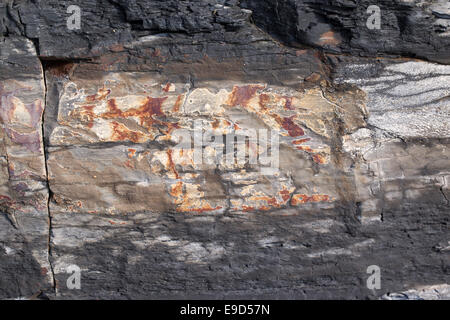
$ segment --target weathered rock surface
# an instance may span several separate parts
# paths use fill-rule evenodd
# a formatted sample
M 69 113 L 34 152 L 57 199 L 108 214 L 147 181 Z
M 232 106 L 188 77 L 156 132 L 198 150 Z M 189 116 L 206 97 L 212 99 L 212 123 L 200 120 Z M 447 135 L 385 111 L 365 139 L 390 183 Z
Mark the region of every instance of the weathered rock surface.
M 42 119 L 45 103 L 45 88 L 42 69 L 31 41 L 23 38 L 6 38 L 0 40 L 0 145 L 0 203 L 1 219 L 0 230 L 2 247 L 0 251 L 2 258 L 0 264 L 0 295 L 6 297 L 33 294 L 40 290 L 49 289 L 53 280 L 48 257 L 49 226 L 48 221 L 48 191 L 43 142 Z
M 383 28 L 376 32 L 365 28 L 367 2 L 333 1 L 158 1 L 84 0 L 77 3 L 82 9 L 82 30 L 69 31 L 66 26 L 68 2 L 62 1 L 7 1 L 0 4 L 0 99 L 1 140 L 0 207 L 3 219 L 0 228 L 0 298 L 29 297 L 40 293 L 51 298 L 300 298 L 448 298 L 449 269 L 450 151 L 450 69 L 446 3 L 429 1 L 381 1 Z M 366 287 L 367 267 L 373 265 L 381 267 L 382 289 L 370 290 Z M 81 290 L 70 290 L 66 284 L 70 265 L 81 268 Z M 441 64 L 391 56 L 423 57 Z M 243 159 L 239 141 L 247 154 Z M 272 36 L 289 45 L 279 44 Z
M 450 60 L 450 31 L 449 27 L 450 9 L 448 1 L 396 0 L 382 0 L 378 1 L 364 0 L 353 1 L 341 0 L 319 0 L 315 1 L 297 0 L 243 0 L 240 5 L 253 11 L 252 17 L 256 24 L 290 45 L 299 45 L 306 44 L 322 48 L 330 52 L 358 54 L 373 56 L 386 54 L 395 55 L 403 55 L 424 58 L 429 60 L 448 64 Z M 368 19 L 375 13 L 370 7 L 375 5 L 379 8 L 380 28 L 367 28 Z

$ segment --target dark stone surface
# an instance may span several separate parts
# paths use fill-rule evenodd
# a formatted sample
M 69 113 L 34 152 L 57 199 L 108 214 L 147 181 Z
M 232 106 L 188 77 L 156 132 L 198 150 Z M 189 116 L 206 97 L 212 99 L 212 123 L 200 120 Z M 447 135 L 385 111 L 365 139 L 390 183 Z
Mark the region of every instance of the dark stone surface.
M 311 1 L 299 0 L 224 0 L 216 1 L 202 0 L 196 1 L 82 0 L 72 1 L 69 5 L 78 5 L 82 12 L 82 25 L 80 30 L 68 30 L 66 24 L 68 3 L 61 1 L 16 1 L 8 0 L 0 5 L 0 33 L 6 35 L 20 34 L 36 40 L 39 44 L 40 55 L 44 57 L 73 58 L 98 55 L 111 44 L 124 43 L 141 36 L 161 33 L 186 34 L 196 38 L 213 42 L 228 32 L 237 33 L 248 25 L 249 19 L 261 28 L 287 44 L 297 46 L 309 45 L 333 52 L 368 55 L 373 56 L 387 54 L 423 58 L 443 63 L 450 63 L 450 27 L 445 21 L 449 20 L 449 14 L 445 2 L 431 1 L 418 1 L 382 0 L 378 1 L 320 0 Z M 381 30 L 370 30 L 366 25 L 368 17 L 367 8 L 373 4 L 381 8 Z M 225 42 L 234 42 L 236 37 L 232 37 Z
M 132 226 L 107 228 L 114 236 L 75 248 L 59 246 L 53 255 L 56 260 L 65 255 L 75 255 L 75 259 L 70 262 L 82 267 L 82 290 L 68 290 L 65 285 L 68 274 L 58 274 L 60 299 L 104 298 L 125 299 L 182 299 L 186 298 L 218 299 L 373 299 L 387 293 L 404 291 L 412 286 L 438 284 L 449 277 L 448 254 L 433 249 L 442 239 L 448 236 L 448 207 L 417 202 L 385 211 L 383 224 L 369 226 L 353 225 L 354 230 L 349 233 L 347 222 L 335 212 L 286 216 L 274 214 L 259 213 L 246 216 L 217 216 L 206 219 L 201 217 L 172 215 L 148 215 L 144 218 L 131 216 L 127 220 Z M 366 286 L 366 268 L 371 265 L 379 265 L 382 271 L 382 290 L 368 290 Z M 329 218 L 333 223 L 329 233 L 318 234 L 310 229 L 309 223 Z M 69 216 L 61 216 L 55 224 L 56 230 L 68 224 Z M 99 225 L 91 230 L 105 229 Z M 345 248 L 354 252 L 345 254 Z
M 297 0 L 242 0 L 241 6 L 251 9 L 253 13 L 252 18 L 256 24 L 287 44 L 300 46 L 304 44 L 322 48 L 327 51 L 357 55 L 361 54 L 371 56 L 387 54 L 423 58 L 446 64 L 450 63 L 450 39 L 449 28 L 438 26 L 437 19 L 448 19 L 448 16 L 438 12 L 444 9 L 445 1 L 441 1 L 440 5 L 434 0 L 435 7 L 429 8 L 433 1 L 369 0 L 352 1 L 346 0 L 319 0 L 315 1 Z M 370 15 L 366 9 L 372 5 L 377 5 L 381 10 L 381 29 L 370 30 L 365 24 Z M 321 36 L 327 33 L 334 36 L 328 41 L 321 41 Z M 448 8 L 444 11 L 448 13 Z

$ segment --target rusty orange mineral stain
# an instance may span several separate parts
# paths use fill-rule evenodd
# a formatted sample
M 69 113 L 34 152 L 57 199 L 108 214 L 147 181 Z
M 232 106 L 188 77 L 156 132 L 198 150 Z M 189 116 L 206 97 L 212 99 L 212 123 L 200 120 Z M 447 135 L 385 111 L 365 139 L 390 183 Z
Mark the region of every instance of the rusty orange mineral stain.
M 104 100 L 111 92 L 111 90 L 109 89 L 104 88 L 100 88 L 97 93 L 97 94 L 87 96 L 86 99 L 86 101 L 91 102 L 102 100 Z
M 247 206 L 243 205 L 242 208 L 242 209 L 244 212 L 248 212 L 255 211 L 255 207 Z
M 326 163 L 326 159 L 322 156 L 318 154 L 314 154 L 313 156 L 313 160 L 317 163 L 320 164 L 324 164 Z
M 179 95 L 172 110 L 173 112 L 177 113 L 179 112 L 182 105 L 183 99 L 184 99 L 184 95 L 182 94 L 180 95 Z
M 168 97 L 159 98 L 155 98 L 147 97 L 147 101 L 146 102 L 141 108 L 137 110 L 137 114 L 135 115 L 141 114 L 145 117 L 160 116 L 165 116 L 165 115 L 162 111 L 162 104 L 167 98 Z
M 94 121 L 95 115 L 93 111 L 93 109 L 96 107 L 94 106 L 84 106 L 82 107 L 82 111 L 80 111 L 80 114 L 81 118 L 86 117 L 88 121 L 87 127 L 92 128 L 94 124 Z
M 237 106 L 247 106 L 248 102 L 254 97 L 258 89 L 259 90 L 264 89 L 264 87 L 259 85 L 248 85 L 246 86 L 241 86 L 243 87 L 235 86 L 234 86 L 232 91 L 229 96 L 227 101 L 227 105 L 234 107 Z
M 175 167 L 175 165 L 173 159 L 173 151 L 172 149 L 168 149 L 167 151 L 168 161 L 167 166 L 174 175 L 175 175 L 176 179 L 180 179 L 179 175 Z
M 81 111 L 77 111 L 74 113 L 82 118 L 87 118 L 89 128 L 93 128 L 94 118 L 100 118 L 109 120 L 114 119 L 125 119 L 131 117 L 139 118 L 139 124 L 147 129 L 151 128 L 156 124 L 166 135 L 174 129 L 179 127 L 177 123 L 167 122 L 163 120 L 166 116 L 162 110 L 162 105 L 168 97 L 155 98 L 147 97 L 142 105 L 137 108 L 133 108 L 123 111 L 118 107 L 115 99 L 113 98 L 107 100 L 107 112 L 97 115 L 96 115 L 93 110 L 95 106 L 83 106 Z M 113 131 L 112 138 L 120 141 L 129 140 L 133 142 L 137 142 L 145 140 L 144 134 L 129 129 L 124 125 L 116 122 L 112 122 Z M 109 94 L 109 90 L 105 89 L 102 96 L 94 98 L 97 99 L 102 98 Z M 181 104 L 182 98 L 181 94 L 177 103 Z M 165 128 L 166 132 L 160 127 Z
M 216 118 L 212 123 L 212 125 L 211 123 L 213 129 L 217 129 L 218 128 L 220 124 L 220 120 Z
M 310 141 L 312 139 L 308 138 L 303 139 L 297 140 L 296 140 L 292 142 L 294 145 L 299 145 Z
M 108 220 L 108 222 L 112 225 L 125 225 L 128 223 L 124 222 L 116 222 L 112 220 Z
M 169 82 L 163 87 L 163 88 L 162 90 L 167 93 L 167 91 L 168 93 L 172 84 Z
M 324 45 L 336 45 L 340 44 L 341 40 L 337 39 L 335 34 L 333 31 L 329 31 L 322 34 L 319 39 L 319 44 Z
M 258 102 L 260 107 L 263 112 L 266 112 L 268 110 L 267 105 L 270 101 L 271 99 L 269 95 L 267 94 L 260 94 L 259 98 L 259 102 Z
M 136 152 L 136 151 L 135 149 L 129 148 L 128 151 L 128 156 L 130 159 L 133 158 Z
M 291 193 L 288 190 L 284 189 L 279 192 L 281 195 L 284 202 L 287 202 L 290 198 Z
M 135 143 L 138 143 L 145 140 L 145 135 L 139 132 L 129 130 L 127 127 L 122 124 L 119 123 L 115 121 L 111 123 L 113 132 L 112 135 L 112 139 L 118 141 L 127 141 L 127 140 L 131 141 Z
M 177 212 L 192 212 L 201 213 L 214 211 L 222 209 L 222 207 L 221 206 L 213 207 L 208 203 L 206 203 L 200 208 L 187 208 L 183 207 L 177 208 Z
M 288 132 L 291 137 L 295 137 L 302 136 L 305 134 L 303 129 L 301 127 L 294 123 L 293 118 L 295 118 L 295 116 L 290 116 L 292 117 L 282 118 L 276 118 L 280 125 Z
M 182 196 L 183 192 L 183 182 L 179 181 L 174 185 L 171 186 L 170 194 L 174 197 L 177 198 L 181 196 Z
M 123 117 L 123 114 L 121 110 L 117 107 L 116 100 L 114 99 L 109 99 L 107 102 L 109 111 L 100 116 L 106 119 L 109 119 Z
M 295 206 L 302 204 L 311 203 L 325 202 L 329 202 L 331 198 L 327 195 L 316 195 L 308 196 L 304 194 L 298 194 L 294 195 L 291 201 L 291 205 Z
M 281 207 L 281 205 L 277 200 L 275 197 L 263 196 L 253 196 L 255 197 L 251 197 L 250 200 L 255 201 L 264 201 L 271 207 L 266 206 L 262 206 L 257 209 L 260 210 L 266 211 L 271 209 L 272 208 L 277 208 Z
M 220 206 L 212 207 L 210 204 L 203 200 L 199 202 L 193 201 L 189 196 L 189 195 L 183 192 L 183 182 L 179 180 L 176 184 L 172 185 L 169 192 L 171 196 L 175 198 L 174 203 L 179 207 L 175 210 L 178 212 L 188 213 L 190 212 L 201 213 L 214 211 L 222 209 L 224 207 Z
M 165 116 L 161 109 L 162 108 L 162 104 L 168 97 L 156 98 L 147 97 L 143 105 L 138 108 L 132 108 L 125 111 L 120 110 L 117 106 L 115 99 L 108 99 L 108 107 L 109 111 L 99 116 L 106 119 L 122 118 L 135 117 L 139 117 L 141 125 L 146 124 L 153 124 L 153 122 L 158 122 L 152 117 L 157 116 Z

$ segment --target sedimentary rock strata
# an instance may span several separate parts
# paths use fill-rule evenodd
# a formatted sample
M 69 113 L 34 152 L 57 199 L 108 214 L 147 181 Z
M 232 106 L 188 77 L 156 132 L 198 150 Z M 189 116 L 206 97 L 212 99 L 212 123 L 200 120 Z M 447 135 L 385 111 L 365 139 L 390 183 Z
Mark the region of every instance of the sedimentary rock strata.
M 77 5 L 82 9 L 81 30 L 67 29 L 67 1 L 7 1 L 0 4 L 0 218 L 0 298 L 36 297 L 57 299 L 78 298 L 307 298 L 448 298 L 449 269 L 450 151 L 450 85 L 448 7 L 443 1 L 380 1 L 383 29 L 374 31 L 366 27 L 368 3 L 343 1 L 127 1 L 79 1 Z M 379 265 L 382 277 L 381 290 L 367 288 L 368 266 Z M 67 287 L 70 265 L 81 269 L 81 289 Z
M 45 106 L 45 87 L 42 69 L 32 42 L 24 38 L 6 38 L 1 40 L 0 59 L 1 72 L 0 77 L 0 136 L 1 140 L 0 207 L 2 212 L 0 229 L 3 246 L 2 261 L 1 294 L 5 297 L 22 294 L 22 289 L 27 293 L 44 288 L 49 289 L 49 284 L 54 280 L 48 258 L 49 227 L 48 202 L 49 193 L 43 142 L 42 119 Z

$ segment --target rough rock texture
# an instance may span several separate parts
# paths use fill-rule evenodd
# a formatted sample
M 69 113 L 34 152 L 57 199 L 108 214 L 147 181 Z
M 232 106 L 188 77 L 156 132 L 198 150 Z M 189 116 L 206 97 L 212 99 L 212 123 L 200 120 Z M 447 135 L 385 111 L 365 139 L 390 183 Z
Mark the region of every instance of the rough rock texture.
M 449 7 L 442 1 L 382 1 L 382 30 L 366 29 L 368 1 L 249 1 L 158 1 L 84 0 L 73 3 L 66 1 L 3 1 L 0 5 L 0 166 L 0 219 L 0 297 L 101 298 L 322 298 L 449 299 L 450 122 Z M 67 6 L 77 4 L 82 10 L 82 29 L 69 31 L 66 26 Z M 381 290 L 367 289 L 367 268 L 372 265 L 381 267 Z M 81 290 L 70 290 L 66 284 L 69 265 L 81 267 Z M 229 142 L 236 138 L 248 147 L 246 161 L 239 161 L 239 148 Z M 268 154 L 261 153 L 261 144 L 273 145 L 279 140 L 279 158 L 269 146 Z M 201 139 L 210 143 L 199 150 L 194 148 Z
M 447 0 L 428 1 L 418 0 L 381 0 L 377 1 L 367 0 L 319 0 L 315 1 L 297 0 L 242 0 L 240 5 L 253 11 L 253 19 L 256 24 L 288 44 L 296 46 L 306 44 L 332 52 L 368 55 L 392 54 L 423 58 L 448 64 L 450 60 L 450 26 L 448 13 L 450 6 Z M 369 9 L 373 5 L 379 6 L 381 29 L 371 29 L 367 27 L 367 19 L 375 12 Z
M 42 120 L 45 103 L 45 88 L 42 69 L 32 42 L 23 38 L 5 38 L 0 40 L 0 144 L 0 161 L 1 165 L 0 180 L 0 202 L 1 218 L 0 231 L 2 244 L 0 269 L 2 275 L 0 279 L 0 295 L 4 297 L 31 295 L 42 289 L 50 289 L 53 279 L 48 258 L 49 227 L 48 202 L 49 192 L 45 165 L 43 141 Z

